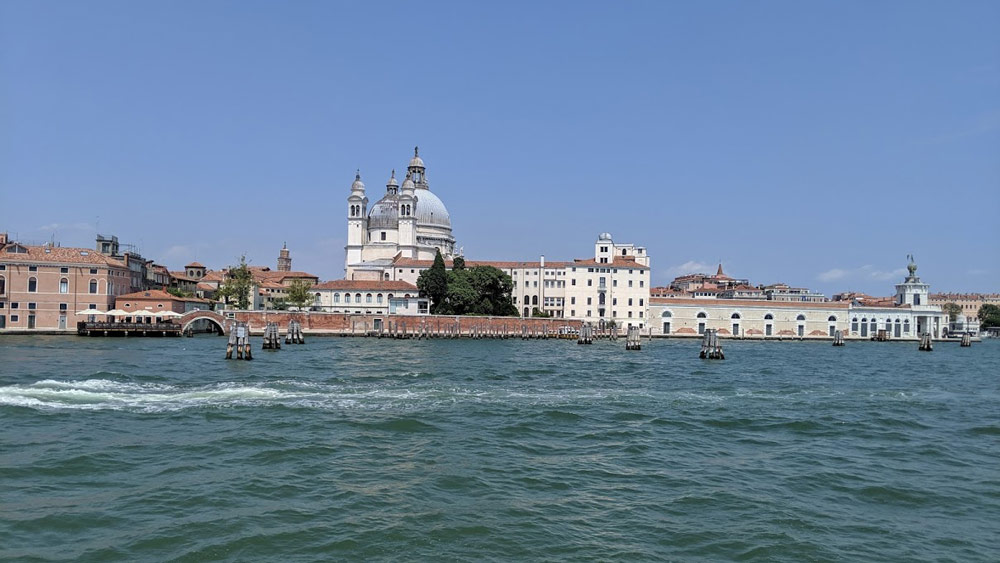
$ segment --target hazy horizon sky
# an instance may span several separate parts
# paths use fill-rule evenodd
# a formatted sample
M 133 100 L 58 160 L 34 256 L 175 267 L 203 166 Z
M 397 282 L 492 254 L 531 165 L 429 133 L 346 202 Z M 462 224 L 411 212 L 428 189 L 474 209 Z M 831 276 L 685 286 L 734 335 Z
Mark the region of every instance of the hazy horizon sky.
M 599 2 L 491 3 L 63 2 L 6 0 L 0 4 L 0 229 L 21 239 L 93 247 L 95 232 L 116 236 L 173 270 L 193 260 L 221 269 L 245 253 L 254 264 L 274 266 L 283 241 L 292 251 L 293 267 L 332 280 L 343 276 L 348 190 L 359 167 L 372 203 L 381 197 L 391 169 L 401 178 L 415 145 L 420 145 L 430 185 L 451 213 L 455 237 L 469 260 L 565 260 L 588 257 L 600 231 L 649 248 L 655 285 L 692 271 L 713 272 L 721 260 L 728 274 L 760 283 L 784 282 L 829 293 L 851 290 L 886 296 L 905 271 L 906 255 L 912 252 L 931 291 L 999 291 L 1000 250 L 1000 2 Z

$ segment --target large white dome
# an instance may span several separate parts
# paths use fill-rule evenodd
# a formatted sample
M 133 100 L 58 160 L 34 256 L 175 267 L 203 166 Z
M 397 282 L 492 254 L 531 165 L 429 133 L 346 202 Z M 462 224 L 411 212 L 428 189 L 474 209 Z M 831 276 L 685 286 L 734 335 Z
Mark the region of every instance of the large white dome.
M 451 229 L 450 215 L 442 201 L 430 190 L 423 189 L 416 192 L 417 202 L 415 212 L 418 225 L 432 225 Z

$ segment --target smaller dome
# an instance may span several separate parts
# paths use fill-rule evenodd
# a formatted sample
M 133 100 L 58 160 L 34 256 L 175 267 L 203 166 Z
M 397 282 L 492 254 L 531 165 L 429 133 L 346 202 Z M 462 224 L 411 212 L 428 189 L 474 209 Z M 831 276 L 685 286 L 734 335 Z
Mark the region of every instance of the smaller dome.
M 409 163 L 409 167 L 415 167 L 424 168 L 424 162 L 419 156 L 419 147 L 415 147 L 414 152 L 414 156 Z
M 361 181 L 360 172 L 358 171 L 355 179 L 351 187 L 352 190 L 365 190 L 365 184 Z
M 415 189 L 415 185 L 409 173 L 407 174 L 402 185 L 403 190 L 409 189 L 411 190 Z
M 612 235 L 609 233 L 605 232 L 600 234 L 598 240 L 603 241 L 608 241 L 612 240 Z
M 395 172 L 393 168 L 391 175 L 391 176 L 386 185 L 388 187 L 398 187 L 398 184 L 396 179 L 395 178 Z

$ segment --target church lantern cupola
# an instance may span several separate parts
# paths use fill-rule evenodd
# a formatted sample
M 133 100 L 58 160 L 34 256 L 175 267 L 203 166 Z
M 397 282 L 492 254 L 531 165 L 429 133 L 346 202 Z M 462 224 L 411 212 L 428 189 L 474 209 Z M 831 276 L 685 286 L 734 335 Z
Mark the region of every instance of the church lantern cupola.
M 428 189 L 428 185 L 425 172 L 425 166 L 423 161 L 419 155 L 419 147 L 415 146 L 414 151 L 414 155 L 409 164 L 408 169 L 408 175 L 414 183 L 416 188 Z

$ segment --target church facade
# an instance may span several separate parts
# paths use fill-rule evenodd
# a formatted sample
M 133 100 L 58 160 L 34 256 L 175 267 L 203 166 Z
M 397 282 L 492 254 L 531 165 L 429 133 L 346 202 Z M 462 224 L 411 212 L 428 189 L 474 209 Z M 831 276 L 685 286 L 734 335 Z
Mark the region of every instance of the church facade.
M 398 259 L 433 260 L 438 250 L 447 260 L 455 256 L 455 240 L 452 234 L 450 216 L 443 202 L 430 189 L 425 166 L 420 154 L 416 147 L 401 185 L 397 180 L 393 170 L 380 198 L 370 206 L 365 184 L 357 173 L 348 198 L 348 230 L 345 266 L 345 280 L 388 280 L 393 261 Z

